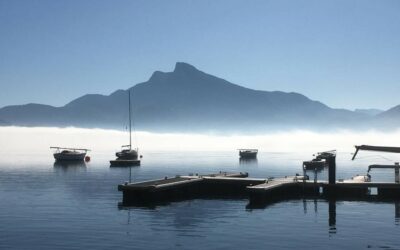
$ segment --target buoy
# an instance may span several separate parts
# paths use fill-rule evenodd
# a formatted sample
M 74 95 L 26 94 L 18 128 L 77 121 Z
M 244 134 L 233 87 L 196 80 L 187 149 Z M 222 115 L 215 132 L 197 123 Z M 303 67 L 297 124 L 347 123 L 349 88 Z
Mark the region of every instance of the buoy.
M 85 156 L 85 162 L 89 162 L 91 158 L 89 157 L 91 156 Z

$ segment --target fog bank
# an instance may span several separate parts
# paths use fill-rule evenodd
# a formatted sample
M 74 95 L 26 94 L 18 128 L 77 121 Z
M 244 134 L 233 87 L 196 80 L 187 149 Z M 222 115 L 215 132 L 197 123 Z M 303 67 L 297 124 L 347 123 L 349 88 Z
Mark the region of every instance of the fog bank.
M 344 152 L 352 152 L 355 145 L 363 144 L 396 146 L 400 146 L 400 130 L 388 133 L 375 131 L 361 132 L 340 131 L 333 133 L 322 133 L 309 131 L 297 130 L 292 131 L 251 135 L 242 135 L 238 134 L 230 135 L 174 133 L 154 133 L 139 131 L 132 135 L 133 143 L 139 147 L 141 151 L 231 151 L 241 148 L 257 148 L 261 151 L 270 152 L 316 152 L 334 149 Z M 21 127 L 0 127 L 0 152 L 28 150 L 32 152 L 47 150 L 51 146 L 76 147 L 90 148 L 94 151 L 117 151 L 121 146 L 129 143 L 127 132 L 113 130 L 70 128 L 38 127 L 33 128 Z

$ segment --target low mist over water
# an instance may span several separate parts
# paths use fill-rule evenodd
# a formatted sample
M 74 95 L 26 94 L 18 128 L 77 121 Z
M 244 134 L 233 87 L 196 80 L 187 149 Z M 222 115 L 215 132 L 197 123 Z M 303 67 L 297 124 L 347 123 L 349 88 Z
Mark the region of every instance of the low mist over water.
M 353 152 L 355 145 L 366 144 L 392 146 L 399 146 L 400 130 L 388 133 L 375 131 L 361 132 L 340 131 L 327 133 L 321 133 L 309 131 L 296 130 L 254 135 L 242 135 L 238 134 L 226 135 L 213 134 L 165 133 L 153 133 L 140 131 L 132 134 L 134 147 L 138 146 L 142 152 L 149 151 L 230 151 L 240 148 L 256 148 L 261 151 L 272 152 L 316 152 L 335 149 L 342 152 Z M 117 150 L 122 145 L 129 144 L 128 133 L 123 131 L 96 129 L 66 128 L 40 127 L 35 128 L 21 127 L 0 127 L 0 153 L 11 150 L 16 151 L 26 151 L 35 152 L 47 150 L 49 146 L 78 147 L 90 148 L 94 151 L 104 152 Z

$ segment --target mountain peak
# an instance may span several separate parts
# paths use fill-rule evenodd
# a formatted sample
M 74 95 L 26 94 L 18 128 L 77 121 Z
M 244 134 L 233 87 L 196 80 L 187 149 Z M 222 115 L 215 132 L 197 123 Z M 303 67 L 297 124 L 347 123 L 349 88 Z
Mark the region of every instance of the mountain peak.
M 177 62 L 175 66 L 174 72 L 176 73 L 179 72 L 193 72 L 198 71 L 195 67 L 187 63 L 183 62 Z
M 155 71 L 150 78 L 149 81 L 159 80 L 164 78 L 165 77 L 165 73 L 160 71 Z
M 187 63 L 181 62 L 177 62 L 175 66 L 175 68 L 173 72 L 171 72 L 172 74 L 177 75 L 184 75 L 193 76 L 193 73 L 198 72 L 200 71 L 193 66 Z M 149 81 L 166 81 L 170 72 L 164 73 L 166 72 L 156 71 L 155 71 L 150 78 Z

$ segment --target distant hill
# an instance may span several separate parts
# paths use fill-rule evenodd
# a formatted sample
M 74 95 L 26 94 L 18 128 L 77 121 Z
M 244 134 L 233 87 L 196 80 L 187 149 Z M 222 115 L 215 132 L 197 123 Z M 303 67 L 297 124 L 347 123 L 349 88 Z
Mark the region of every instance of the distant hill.
M 12 125 L 8 122 L 3 120 L 0 120 L 0 126 L 5 126 Z
M 375 116 L 379 114 L 384 112 L 383 110 L 375 109 L 355 109 L 356 114 L 357 113 L 360 113 L 365 114 L 371 116 Z
M 177 63 L 173 72 L 154 72 L 148 81 L 138 84 L 131 88 L 132 92 L 132 102 L 134 122 L 137 129 L 163 131 L 198 131 L 205 130 L 228 131 L 245 131 L 249 132 L 261 130 L 293 128 L 323 129 L 332 128 L 347 128 L 357 125 L 367 126 L 371 115 L 364 112 L 357 112 L 341 109 L 333 109 L 320 102 L 311 100 L 303 95 L 295 93 L 260 91 L 246 88 L 229 82 L 225 80 L 205 73 L 186 63 Z M 0 118 L 15 125 L 32 126 L 66 126 L 112 128 L 122 128 L 127 125 L 128 116 L 127 97 L 128 90 L 118 90 L 108 96 L 93 94 L 85 95 L 74 100 L 62 107 L 55 107 L 39 104 L 31 104 L 16 106 L 8 106 L 0 109 Z
M 399 105 L 377 115 L 378 120 L 388 125 L 393 124 L 398 126 L 396 127 L 400 127 L 400 123 L 399 125 L 400 119 L 400 105 Z

